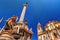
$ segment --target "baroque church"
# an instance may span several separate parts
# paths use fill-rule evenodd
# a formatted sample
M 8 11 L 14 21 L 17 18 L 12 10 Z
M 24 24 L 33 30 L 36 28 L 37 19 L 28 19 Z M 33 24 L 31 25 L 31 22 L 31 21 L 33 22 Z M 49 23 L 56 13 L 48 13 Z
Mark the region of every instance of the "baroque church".
M 39 22 L 38 25 L 37 29 L 38 33 L 38 40 L 60 40 L 60 22 L 56 21 L 50 21 L 46 24 L 45 29 L 43 32 L 41 24 Z
M 26 3 L 25 5 L 24 3 L 23 9 L 21 15 L 19 19 L 19 22 L 18 20 L 17 22 L 18 18 L 17 16 L 13 16 L 7 20 L 5 25 L 4 25 L 2 29 L 0 29 L 0 40 L 33 40 L 31 39 L 33 34 L 32 27 L 30 30 L 28 27 L 28 22 L 23 20 L 25 19 L 24 18 L 26 10 L 28 6 L 28 3 Z M 38 39 L 39 40 L 60 40 L 60 22 L 56 21 L 50 21 L 46 24 L 45 29 L 43 32 L 42 26 L 39 22 L 38 24 L 37 27 L 37 31 L 38 35 L 37 33 Z M 0 24 L 1 22 L 3 19 L 3 17 L 0 21 Z

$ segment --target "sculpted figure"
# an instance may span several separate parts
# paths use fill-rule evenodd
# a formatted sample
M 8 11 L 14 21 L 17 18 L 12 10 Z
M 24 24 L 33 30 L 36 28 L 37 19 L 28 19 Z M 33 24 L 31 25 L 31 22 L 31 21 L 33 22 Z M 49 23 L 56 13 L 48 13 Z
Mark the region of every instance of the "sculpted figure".
M 8 30 L 13 29 L 13 25 L 14 27 L 17 23 L 16 22 L 18 18 L 17 16 L 14 16 L 12 17 L 7 20 L 5 30 Z

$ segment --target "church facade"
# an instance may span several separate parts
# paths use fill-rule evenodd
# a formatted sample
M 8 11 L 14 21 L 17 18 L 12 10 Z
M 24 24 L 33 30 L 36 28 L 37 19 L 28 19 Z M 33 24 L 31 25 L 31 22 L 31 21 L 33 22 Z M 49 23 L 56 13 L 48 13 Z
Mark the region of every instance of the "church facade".
M 19 21 L 17 23 L 18 17 L 16 16 L 14 16 L 10 18 L 6 21 L 6 23 L 0 31 L 0 40 L 31 40 L 33 34 L 32 29 L 33 28 L 29 29 L 28 26 L 28 22 L 23 20 L 25 19 L 24 18 L 25 14 L 28 4 L 26 3 L 23 8 Z M 60 40 L 60 22 L 56 21 L 50 21 L 46 24 L 45 29 L 43 32 L 42 25 L 39 23 L 38 23 L 37 27 L 37 31 L 38 35 L 37 33 L 38 39 L 39 40 Z
M 46 24 L 45 29 L 43 32 L 41 24 L 39 22 L 38 25 L 37 29 L 38 31 L 38 40 L 60 40 L 60 22 L 56 21 L 50 21 Z

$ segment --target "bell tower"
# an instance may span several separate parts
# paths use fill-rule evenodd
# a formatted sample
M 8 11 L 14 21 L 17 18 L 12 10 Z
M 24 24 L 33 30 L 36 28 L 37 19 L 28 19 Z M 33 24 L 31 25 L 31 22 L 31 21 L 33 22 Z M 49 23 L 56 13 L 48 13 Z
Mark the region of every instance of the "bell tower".
M 40 23 L 38 23 L 37 27 L 38 39 L 39 40 L 41 40 L 41 36 L 40 36 L 43 32 L 42 27 Z
M 41 34 L 43 32 L 42 27 L 40 23 L 39 22 L 37 26 L 39 27 L 37 27 L 38 33 L 39 34 Z

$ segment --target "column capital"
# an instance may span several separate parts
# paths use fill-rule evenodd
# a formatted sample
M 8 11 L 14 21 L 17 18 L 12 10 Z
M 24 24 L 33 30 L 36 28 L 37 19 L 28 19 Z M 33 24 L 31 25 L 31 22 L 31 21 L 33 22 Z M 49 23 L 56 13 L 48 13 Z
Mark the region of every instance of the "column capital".
M 28 3 L 27 2 L 23 5 L 27 7 L 28 7 Z

